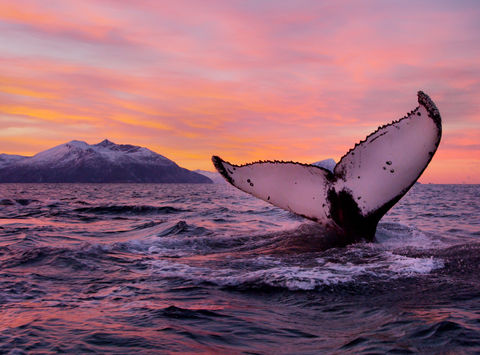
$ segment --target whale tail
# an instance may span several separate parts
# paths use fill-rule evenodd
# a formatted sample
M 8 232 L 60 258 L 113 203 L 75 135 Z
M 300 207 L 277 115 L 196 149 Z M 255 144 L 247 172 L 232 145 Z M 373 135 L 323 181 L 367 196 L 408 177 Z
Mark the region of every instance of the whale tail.
M 336 230 L 343 235 L 344 244 L 364 239 L 369 241 L 374 240 L 376 227 L 382 216 L 404 196 L 421 175 L 431 160 L 439 145 L 442 131 L 440 114 L 435 104 L 426 94 L 420 91 L 418 95 L 418 106 L 404 117 L 387 125 L 382 126 L 348 151 L 336 165 L 333 172 L 318 166 L 292 162 L 274 161 L 261 161 L 243 165 L 235 165 L 227 162 L 216 156 L 212 157 L 213 164 L 222 176 L 235 187 L 267 202 Z

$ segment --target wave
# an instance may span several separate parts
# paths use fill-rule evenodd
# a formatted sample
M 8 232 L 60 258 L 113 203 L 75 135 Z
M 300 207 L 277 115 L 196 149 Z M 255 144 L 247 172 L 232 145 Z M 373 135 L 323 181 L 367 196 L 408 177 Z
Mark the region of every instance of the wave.
M 184 212 L 188 212 L 190 210 L 182 209 L 170 206 L 160 206 L 138 205 L 106 205 L 104 206 L 88 207 L 84 207 L 73 209 L 74 212 L 82 213 L 105 214 L 167 214 L 171 214 Z
M 432 324 L 420 325 L 410 336 L 410 338 L 416 338 L 420 340 L 424 346 L 438 345 L 439 338 L 443 340 L 443 346 L 454 348 L 460 346 L 467 346 L 471 347 L 480 346 L 480 342 L 478 336 L 478 332 L 458 322 L 450 320 L 443 320 Z
M 378 225 L 375 236 L 379 244 L 386 248 L 392 249 L 399 248 L 432 249 L 438 249 L 447 246 L 448 244 L 438 237 L 423 232 L 413 227 L 406 226 L 402 224 L 383 222 Z
M 153 349 L 158 347 L 147 338 L 141 336 L 135 335 L 127 335 L 120 333 L 118 334 L 98 331 L 87 335 L 82 338 L 85 343 L 93 345 L 105 347 L 106 346 L 118 348 L 122 349 L 129 348 L 142 348 Z
M 105 253 L 109 251 L 108 246 L 97 244 L 84 244 L 74 249 L 62 247 L 57 247 L 43 246 L 24 249 L 10 249 L 10 253 L 0 264 L 1 269 L 21 267 L 50 267 L 55 270 L 62 269 L 68 269 L 78 271 L 82 270 L 91 271 L 99 269 L 99 264 L 110 261 L 105 257 Z
M 214 233 L 206 228 L 187 224 L 185 221 L 181 220 L 173 225 L 174 226 L 169 227 L 157 234 L 157 236 L 161 237 L 166 236 L 181 235 L 185 235 L 187 234 L 191 236 L 202 236 Z
M 233 287 L 242 289 L 249 288 L 258 288 L 269 287 L 286 289 L 294 291 L 303 290 L 313 290 L 334 285 L 351 283 L 368 279 L 381 280 L 387 280 L 424 275 L 443 267 L 443 261 L 432 257 L 426 258 L 417 258 L 387 253 L 377 256 L 377 260 L 369 260 L 356 264 L 350 262 L 346 263 L 328 261 L 328 259 L 318 258 L 314 265 L 292 265 L 281 259 L 260 257 L 252 262 L 257 263 L 257 268 L 244 268 L 253 260 L 241 260 L 242 268 L 225 267 L 221 268 L 196 267 L 183 263 L 173 262 L 169 260 L 156 260 L 151 262 L 151 269 L 154 274 L 169 278 L 178 278 L 196 283 L 209 283 L 224 287 Z
M 25 206 L 29 205 L 33 203 L 36 203 L 41 202 L 35 199 L 4 199 L 0 200 L 0 205 L 7 206 L 11 206 L 18 205 Z
M 140 254 L 153 254 L 171 257 L 176 257 L 190 255 L 200 252 L 204 253 L 207 252 L 218 251 L 218 242 L 217 237 L 212 236 L 213 232 L 205 227 L 201 227 L 186 223 L 183 219 L 177 222 L 167 222 L 163 221 L 157 222 L 149 222 L 135 229 L 140 233 L 135 233 L 135 237 L 126 241 L 118 242 L 113 243 L 111 247 L 113 251 L 119 251 Z
M 403 354 L 414 353 L 439 353 L 452 354 L 477 353 L 475 347 L 480 346 L 480 342 L 478 336 L 478 331 L 466 326 L 464 322 L 459 322 L 445 319 L 438 321 L 431 321 L 424 324 L 419 324 L 418 320 L 405 320 L 401 322 L 395 321 L 386 323 L 379 329 L 374 332 L 363 332 L 361 336 L 356 337 L 340 347 L 341 352 L 356 353 L 399 353 Z M 379 333 L 386 331 L 390 333 L 404 334 L 396 342 L 388 337 L 379 337 Z M 459 349 L 469 348 L 469 351 L 463 351 Z
M 1 200 L 0 201 L 0 205 L 5 206 L 10 206 L 15 205 L 15 202 L 13 200 L 9 199 L 3 199 Z
M 212 310 L 204 309 L 197 309 L 193 310 L 179 307 L 175 306 L 169 306 L 162 309 L 156 311 L 157 315 L 163 317 L 179 319 L 202 319 L 216 317 L 224 317 L 226 316 Z

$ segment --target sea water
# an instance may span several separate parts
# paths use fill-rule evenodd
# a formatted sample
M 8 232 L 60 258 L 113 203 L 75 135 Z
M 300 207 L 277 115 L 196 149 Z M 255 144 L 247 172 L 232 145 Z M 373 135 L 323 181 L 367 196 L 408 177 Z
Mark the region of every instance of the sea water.
M 347 247 L 323 250 L 320 246 L 325 231 L 314 223 L 274 207 L 226 185 L 125 184 L 1 184 L 0 192 L 0 353 L 173 353 L 177 352 L 198 353 L 314 354 L 323 353 L 480 353 L 480 185 L 416 185 L 380 222 L 374 243 L 358 243 Z

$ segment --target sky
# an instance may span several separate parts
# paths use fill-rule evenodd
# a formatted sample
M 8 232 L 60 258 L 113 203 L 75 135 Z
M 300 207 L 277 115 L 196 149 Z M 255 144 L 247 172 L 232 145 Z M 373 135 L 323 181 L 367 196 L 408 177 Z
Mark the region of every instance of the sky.
M 0 153 L 31 155 L 74 139 L 94 144 L 107 138 L 115 142 L 145 146 L 189 169 L 213 170 L 210 157 L 215 154 L 234 163 L 279 159 L 309 163 L 328 158 L 338 160 L 342 155 L 379 126 L 402 117 L 417 106 L 416 94 L 419 89 L 425 91 L 438 106 L 443 120 L 442 142 L 431 163 L 420 179 L 423 183 L 480 183 L 480 1 L 404 0 L 351 1 L 291 0 L 94 0 L 0 1 Z

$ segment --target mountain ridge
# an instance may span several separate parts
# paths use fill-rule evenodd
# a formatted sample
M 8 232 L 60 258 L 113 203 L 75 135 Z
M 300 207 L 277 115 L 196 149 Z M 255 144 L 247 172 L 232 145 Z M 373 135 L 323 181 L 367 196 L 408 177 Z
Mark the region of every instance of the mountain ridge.
M 59 183 L 66 182 L 71 183 L 75 182 L 82 183 L 213 183 L 209 178 L 178 166 L 175 162 L 147 148 L 128 144 L 118 144 L 106 139 L 96 144 L 89 144 L 83 141 L 73 140 L 40 152 L 30 157 L 16 155 L 0 154 L 0 182 L 16 182 L 27 183 L 46 182 Z

